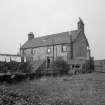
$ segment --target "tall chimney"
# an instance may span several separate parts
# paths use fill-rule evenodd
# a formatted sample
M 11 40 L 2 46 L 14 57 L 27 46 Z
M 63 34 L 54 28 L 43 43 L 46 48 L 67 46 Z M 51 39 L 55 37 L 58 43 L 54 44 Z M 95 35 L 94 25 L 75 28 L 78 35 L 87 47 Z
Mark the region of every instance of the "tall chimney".
M 28 41 L 32 40 L 33 38 L 34 40 L 34 36 L 33 32 L 30 32 L 28 35 Z
M 78 26 L 78 30 L 82 31 L 83 33 L 84 31 L 84 23 L 82 19 L 80 18 L 79 17 Z

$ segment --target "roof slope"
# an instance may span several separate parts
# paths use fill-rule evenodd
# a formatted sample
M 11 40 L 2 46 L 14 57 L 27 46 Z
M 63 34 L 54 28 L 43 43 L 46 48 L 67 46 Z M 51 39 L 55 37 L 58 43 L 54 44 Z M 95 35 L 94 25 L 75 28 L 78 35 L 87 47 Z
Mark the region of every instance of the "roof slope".
M 70 43 L 70 34 L 72 37 L 72 41 L 74 41 L 77 37 L 79 33 L 79 31 L 77 30 L 73 30 L 75 31 L 71 31 L 59 33 L 54 34 L 41 37 L 35 38 L 31 40 L 26 42 L 21 48 L 29 48 L 40 47 L 49 45 L 53 45 L 66 43 Z

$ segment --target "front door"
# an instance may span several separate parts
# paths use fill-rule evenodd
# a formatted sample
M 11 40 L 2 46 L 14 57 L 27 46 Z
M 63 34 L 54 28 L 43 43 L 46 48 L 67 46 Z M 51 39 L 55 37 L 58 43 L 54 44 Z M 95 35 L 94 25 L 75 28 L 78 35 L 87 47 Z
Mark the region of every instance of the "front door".
M 48 55 L 47 60 L 47 68 L 49 68 L 51 63 L 53 59 L 53 57 L 49 57 Z

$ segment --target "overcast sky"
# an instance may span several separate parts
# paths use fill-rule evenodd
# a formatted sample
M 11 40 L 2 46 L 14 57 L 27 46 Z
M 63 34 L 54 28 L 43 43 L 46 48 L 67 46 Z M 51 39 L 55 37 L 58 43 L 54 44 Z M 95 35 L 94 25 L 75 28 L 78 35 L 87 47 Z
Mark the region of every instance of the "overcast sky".
M 34 32 L 35 36 L 35 37 L 57 33 L 65 31 L 75 30 L 77 27 L 78 17 L 82 18 L 85 24 L 85 32 L 86 36 L 88 39 L 92 52 L 92 56 L 94 56 L 96 60 L 97 59 L 105 59 L 105 10 L 105 0 L 0 0 L 0 53 L 6 53 L 15 54 L 18 52 L 20 44 L 22 45 L 27 39 L 27 34 L 30 32 Z

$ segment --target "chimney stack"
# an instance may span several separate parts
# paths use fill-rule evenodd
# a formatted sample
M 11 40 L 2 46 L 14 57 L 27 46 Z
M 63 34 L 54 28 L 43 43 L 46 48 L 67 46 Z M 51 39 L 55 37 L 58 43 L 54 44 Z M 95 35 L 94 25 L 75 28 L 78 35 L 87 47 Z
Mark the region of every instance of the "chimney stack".
M 82 31 L 83 33 L 84 31 L 84 24 L 83 20 L 79 17 L 78 26 L 78 30 Z
M 34 36 L 33 32 L 30 32 L 28 35 L 28 41 L 32 40 L 33 38 L 34 40 Z

